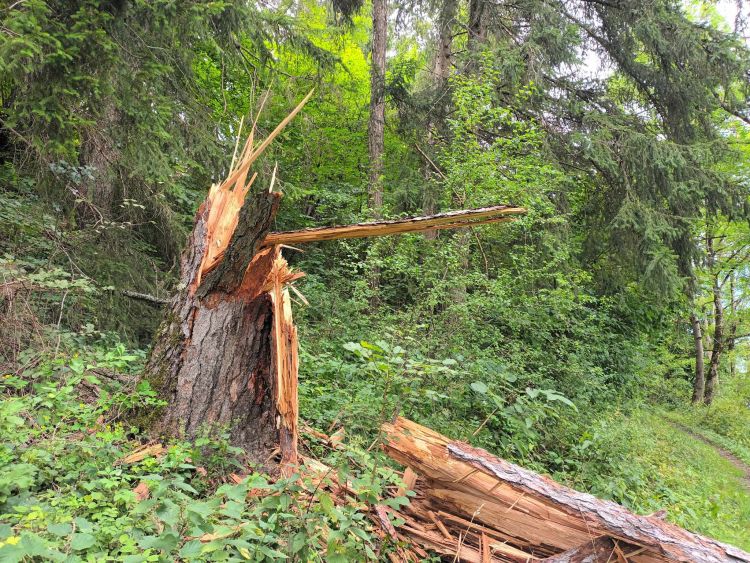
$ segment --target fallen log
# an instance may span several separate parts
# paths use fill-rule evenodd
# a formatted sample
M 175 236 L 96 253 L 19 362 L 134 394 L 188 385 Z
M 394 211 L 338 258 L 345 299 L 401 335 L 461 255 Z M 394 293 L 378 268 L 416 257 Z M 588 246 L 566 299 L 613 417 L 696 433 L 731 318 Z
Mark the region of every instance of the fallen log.
M 414 471 L 419 477 L 416 487 L 417 495 L 411 504 L 408 516 L 421 525 L 421 529 L 408 521 L 402 531 L 416 543 L 465 561 L 485 561 L 483 538 L 489 538 L 491 561 L 546 561 L 554 563 L 569 561 L 597 561 L 596 554 L 606 550 L 610 539 L 613 547 L 604 561 L 660 562 L 668 561 L 718 563 L 723 562 L 750 562 L 750 555 L 736 548 L 690 532 L 652 516 L 640 516 L 611 501 L 604 501 L 561 485 L 549 478 L 522 468 L 465 443 L 451 440 L 434 431 L 399 417 L 393 424 L 383 424 L 384 448 L 390 457 Z M 439 517 L 451 536 L 447 538 L 433 525 L 434 532 L 423 526 L 431 526 L 431 512 Z

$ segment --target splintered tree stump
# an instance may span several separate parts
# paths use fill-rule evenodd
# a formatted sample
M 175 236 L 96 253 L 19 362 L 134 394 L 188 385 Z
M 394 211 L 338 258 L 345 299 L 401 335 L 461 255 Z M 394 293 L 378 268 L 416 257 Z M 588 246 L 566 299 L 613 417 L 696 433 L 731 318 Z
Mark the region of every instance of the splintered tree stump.
M 257 227 L 256 232 L 242 237 L 238 244 L 246 245 L 247 255 L 253 257 L 240 276 L 230 268 L 210 272 L 201 282 L 199 256 L 204 245 L 195 241 L 205 232 L 206 212 L 201 210 L 190 242 L 191 250 L 183 259 L 182 289 L 173 301 L 170 314 L 155 343 L 147 368 L 150 380 L 169 403 L 157 429 L 171 434 L 194 438 L 203 430 L 224 426 L 229 429 L 232 444 L 242 447 L 255 461 L 265 463 L 276 448 L 280 448 L 283 463 L 296 463 L 297 376 L 296 329 L 292 322 L 288 291 L 283 285 L 298 276 L 289 271 L 278 247 L 266 248 L 256 253 L 257 242 L 265 235 L 278 204 L 278 194 L 262 194 L 263 204 L 254 200 L 249 218 Z M 242 260 L 235 262 L 242 269 Z
M 273 192 L 275 173 L 269 190 L 257 191 L 245 202 L 256 175 L 248 177 L 252 163 L 309 99 L 310 94 L 257 148 L 253 147 L 252 130 L 238 161 L 224 183 L 213 186 L 197 213 L 193 230 L 181 259 L 180 290 L 172 301 L 170 312 L 159 330 L 145 371 L 146 376 L 167 402 L 167 406 L 155 424 L 155 429 L 162 433 L 189 438 L 224 427 L 228 429 L 231 443 L 244 449 L 252 460 L 268 468 L 275 452 L 281 453 L 281 470 L 288 473 L 297 462 L 297 333 L 292 321 L 287 285 L 303 275 L 290 272 L 279 246 L 263 246 L 278 208 L 281 194 Z

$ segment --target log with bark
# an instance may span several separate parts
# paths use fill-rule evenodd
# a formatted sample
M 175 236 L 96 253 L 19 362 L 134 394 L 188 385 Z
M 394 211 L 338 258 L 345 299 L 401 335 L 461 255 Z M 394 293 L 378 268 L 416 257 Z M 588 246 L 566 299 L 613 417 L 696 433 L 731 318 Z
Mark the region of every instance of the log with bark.
M 278 233 L 269 233 L 282 195 L 273 191 L 275 169 L 268 189 L 250 191 L 258 174 L 251 174 L 252 165 L 310 98 L 312 91 L 264 141 L 254 146 L 254 126 L 244 147 L 233 161 L 226 181 L 213 186 L 196 214 L 195 225 L 181 258 L 180 290 L 169 305 L 169 311 L 156 337 L 144 374 L 168 404 L 162 412 L 155 415 L 153 425 L 160 433 L 192 438 L 221 426 L 229 429 L 231 443 L 244 449 L 252 460 L 269 471 L 280 460 L 282 472 L 291 473 L 297 460 L 297 337 L 290 306 L 289 285 L 304 274 L 291 271 L 281 253 L 284 245 L 354 237 L 377 236 L 503 221 L 524 210 L 508 205 L 415 218 Z
M 394 423 L 383 426 L 385 452 L 418 476 L 415 487 L 416 495 L 403 516 L 405 523 L 398 530 L 418 544 L 448 556 L 471 562 L 500 561 L 504 562 L 539 561 L 557 562 L 602 561 L 662 562 L 667 561 L 716 563 L 723 562 L 750 562 L 750 555 L 736 548 L 690 532 L 664 521 L 656 516 L 639 516 L 619 505 L 563 486 L 548 478 L 517 466 L 463 442 L 455 441 L 406 419 L 398 418 Z

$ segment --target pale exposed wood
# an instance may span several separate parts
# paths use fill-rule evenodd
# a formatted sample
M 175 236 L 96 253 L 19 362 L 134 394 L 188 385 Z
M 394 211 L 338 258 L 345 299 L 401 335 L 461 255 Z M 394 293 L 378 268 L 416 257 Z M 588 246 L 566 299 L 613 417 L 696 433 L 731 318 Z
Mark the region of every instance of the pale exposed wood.
M 141 446 L 126 456 L 117 461 L 116 464 L 130 464 L 135 463 L 152 456 L 157 457 L 163 455 L 165 449 L 161 443 L 153 443 Z
M 491 554 L 490 541 L 488 536 L 484 532 L 481 535 L 481 557 L 482 563 L 491 563 Z
M 404 471 L 402 478 L 404 485 L 403 487 L 399 487 L 397 491 L 396 496 L 405 496 L 407 491 L 413 490 L 417 480 L 417 474 L 408 466 Z
M 270 233 L 262 243 L 267 246 L 282 244 L 292 245 L 296 244 L 352 238 L 360 238 L 400 234 L 423 231 L 432 229 L 461 228 L 512 220 L 512 216 L 525 213 L 525 208 L 504 205 L 499 205 L 490 207 L 467 210 L 452 211 L 429 216 L 415 217 L 405 219 L 352 224 L 341 226 L 312 228 L 294 231 L 276 232 Z
M 634 562 L 672 561 L 717 563 L 722 562 L 750 562 L 750 555 L 738 549 L 692 533 L 654 517 L 636 515 L 619 505 L 565 487 L 548 478 L 524 469 L 464 443 L 450 440 L 436 432 L 400 417 L 394 423 L 383 425 L 385 451 L 395 460 L 412 468 L 421 478 L 416 497 L 411 506 L 411 514 L 427 514 L 431 510 L 437 513 L 450 531 L 464 530 L 469 545 L 479 550 L 458 555 L 460 560 L 472 561 L 481 555 L 482 535 L 505 540 L 508 546 L 538 559 L 555 556 L 567 550 L 575 550 L 602 536 L 608 537 L 626 547 L 627 559 Z M 448 549 L 445 538 L 436 531 L 440 540 L 413 532 L 412 526 L 406 533 L 415 540 L 441 544 L 443 550 Z M 519 560 L 495 550 L 492 557 L 503 557 L 502 562 Z M 616 561 L 621 553 L 614 553 L 611 560 Z
M 433 511 L 427 511 L 428 516 L 434 523 L 445 539 L 451 539 L 451 535 L 445 526 Z
M 542 560 L 545 563 L 608 563 L 616 560 L 615 550 L 616 546 L 614 541 L 610 538 L 605 536 L 601 536 L 585 543 L 583 545 Z
M 252 165 L 271 143 L 302 109 L 312 96 L 314 92 L 314 88 L 306 96 L 269 135 L 256 149 L 252 150 L 252 139 L 248 144 L 248 153 L 244 159 L 239 163 L 235 171 L 232 172 L 224 183 L 232 187 L 242 175 L 246 173 Z M 254 127 L 252 132 L 254 134 Z
M 272 340 L 273 358 L 272 370 L 276 379 L 276 406 L 279 417 L 278 423 L 280 444 L 282 474 L 289 476 L 294 473 L 297 464 L 298 418 L 298 352 L 297 329 L 293 322 L 290 297 L 287 284 L 299 278 L 302 273 L 294 273 L 289 269 L 286 261 L 282 256 L 280 247 L 276 247 L 273 267 L 269 275 L 268 289 L 273 305 L 273 336 Z

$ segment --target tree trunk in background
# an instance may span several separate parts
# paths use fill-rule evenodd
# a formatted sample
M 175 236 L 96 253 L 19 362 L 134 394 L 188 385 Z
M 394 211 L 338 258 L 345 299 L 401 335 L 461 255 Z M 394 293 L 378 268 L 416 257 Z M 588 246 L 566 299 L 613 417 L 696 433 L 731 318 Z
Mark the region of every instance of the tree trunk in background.
M 729 278 L 730 284 L 729 299 L 730 313 L 729 334 L 727 340 L 727 353 L 729 360 L 729 373 L 730 377 L 734 377 L 736 368 L 734 355 L 735 343 L 737 332 L 736 305 L 735 294 L 735 277 L 736 273 L 732 271 Z
M 115 178 L 117 173 L 115 168 L 119 160 L 119 151 L 109 133 L 118 127 L 120 120 L 120 113 L 111 100 L 102 110 L 95 126 L 86 127 L 82 132 L 80 162 L 84 165 L 92 168 L 93 177 L 86 194 L 80 194 L 80 198 L 86 198 L 97 210 L 93 217 L 89 210 L 84 210 L 87 222 L 95 222 L 100 219 L 99 212 L 106 218 L 110 220 L 117 201 Z
M 448 80 L 450 75 L 452 60 L 452 47 L 453 37 L 452 28 L 457 12 L 457 0 L 443 0 L 437 22 L 438 34 L 433 74 L 434 82 L 435 99 L 432 110 L 427 116 L 426 129 L 426 142 L 428 147 L 432 149 L 430 153 L 435 154 L 434 148 L 439 138 L 439 131 L 444 128 L 448 107 L 451 101 Z M 423 210 L 426 215 L 433 215 L 437 210 L 438 193 L 431 187 L 442 175 L 431 160 L 424 163 L 426 187 L 423 197 Z M 423 234 L 426 239 L 437 239 L 437 230 L 429 230 Z M 433 157 L 430 155 L 424 155 L 425 159 Z
M 705 388 L 704 400 L 705 404 L 710 405 L 715 395 L 718 385 L 720 362 L 723 349 L 725 345 L 723 307 L 721 291 L 721 286 L 719 280 L 719 273 L 715 271 L 716 265 L 716 252 L 713 245 L 713 237 L 707 236 L 707 247 L 708 257 L 707 264 L 712 277 L 713 312 L 714 322 L 714 329 L 708 375 Z
M 467 44 L 470 58 L 465 68 L 467 73 L 477 72 L 478 66 L 477 56 L 481 45 L 486 39 L 486 0 L 470 0 L 469 4 L 468 25 L 468 35 Z M 466 273 L 469 269 L 470 243 L 472 234 L 470 229 L 461 229 L 456 233 L 455 242 L 458 248 L 459 261 L 459 270 Z M 457 276 L 457 282 L 452 291 L 453 302 L 460 304 L 466 301 L 467 288 L 462 276 Z M 461 201 L 456 197 L 453 205 L 465 206 L 467 201 Z
M 387 35 L 387 0 L 374 0 L 372 7 L 372 42 L 370 79 L 371 77 L 371 91 L 368 139 L 370 166 L 369 183 L 369 206 L 375 218 L 380 218 L 382 213 L 383 199 L 383 168 L 385 109 L 385 78 Z
M 372 39 L 370 75 L 371 83 L 370 111 L 368 129 L 368 143 L 370 168 L 368 186 L 368 205 L 371 213 L 375 219 L 380 219 L 382 215 L 383 199 L 384 145 L 385 109 L 385 79 L 388 17 L 387 0 L 373 0 L 372 7 Z M 370 302 L 370 306 L 377 306 L 379 302 L 380 270 L 379 266 L 373 266 L 369 276 L 369 285 L 373 292 Z
M 696 314 L 692 313 L 690 318 L 693 332 L 695 349 L 695 374 L 693 388 L 692 403 L 695 404 L 704 401 L 705 383 L 704 353 L 702 329 L 700 321 Z
M 476 47 L 486 39 L 486 12 L 487 0 L 469 0 L 468 43 L 468 47 L 473 56 L 477 51 Z

